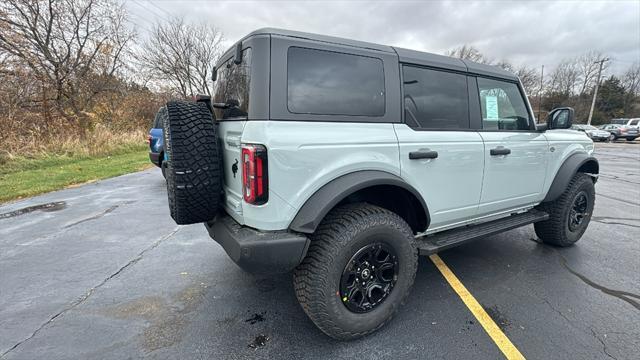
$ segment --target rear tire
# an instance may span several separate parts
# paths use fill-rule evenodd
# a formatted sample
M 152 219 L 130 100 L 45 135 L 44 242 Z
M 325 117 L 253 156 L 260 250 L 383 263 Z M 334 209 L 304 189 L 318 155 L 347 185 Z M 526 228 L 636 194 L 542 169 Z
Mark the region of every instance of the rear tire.
M 634 138 L 626 138 L 627 141 L 633 141 L 636 139 Z
M 221 189 L 222 173 L 218 143 L 217 128 L 212 114 L 204 103 L 200 102 L 171 101 L 167 103 L 168 116 L 164 124 L 164 150 L 166 155 L 165 168 L 170 214 L 177 224 L 190 224 L 204 222 L 214 218 L 218 211 L 221 204 Z
M 618 138 L 613 134 L 611 134 L 608 139 L 610 143 L 611 142 L 612 142 L 616 140 Z
M 318 328 L 330 337 L 341 340 L 348 340 L 362 337 L 379 329 L 389 321 L 407 297 L 414 281 L 417 268 L 418 252 L 413 234 L 407 223 L 395 213 L 376 206 L 361 203 L 347 205 L 334 209 L 327 215 L 311 238 L 311 243 L 305 259 L 294 271 L 294 286 L 298 300 L 305 312 Z M 361 287 L 360 282 L 367 284 Z
M 538 207 L 549 214 L 549 219 L 545 221 L 535 223 L 534 226 L 536 234 L 544 243 L 562 247 L 571 246 L 580 239 L 586 230 L 591 218 L 595 203 L 595 189 L 593 181 L 591 177 L 584 173 L 577 173 L 570 182 L 566 190 L 559 198 L 554 201 L 540 204 Z

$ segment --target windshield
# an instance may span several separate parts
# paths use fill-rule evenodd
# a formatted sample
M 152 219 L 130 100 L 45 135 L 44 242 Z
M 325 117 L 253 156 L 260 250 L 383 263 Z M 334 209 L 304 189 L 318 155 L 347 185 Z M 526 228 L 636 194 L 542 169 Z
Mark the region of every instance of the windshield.
M 251 74 L 250 75 L 251 63 L 251 49 L 248 48 L 242 51 L 242 63 L 237 65 L 233 61 L 233 57 L 221 64 L 217 70 L 217 78 L 214 84 L 214 91 L 213 102 L 218 103 L 226 103 L 229 107 L 222 109 L 214 108 L 216 119 L 220 120 L 231 119 L 246 120 L 249 116 L 249 101 Z

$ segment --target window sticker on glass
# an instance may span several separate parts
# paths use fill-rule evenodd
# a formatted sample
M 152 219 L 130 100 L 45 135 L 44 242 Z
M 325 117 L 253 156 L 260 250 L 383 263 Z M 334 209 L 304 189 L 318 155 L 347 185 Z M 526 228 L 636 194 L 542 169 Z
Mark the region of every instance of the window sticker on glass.
M 486 107 L 486 119 L 489 120 L 498 120 L 499 118 L 498 100 L 496 96 L 487 96 L 485 97 Z

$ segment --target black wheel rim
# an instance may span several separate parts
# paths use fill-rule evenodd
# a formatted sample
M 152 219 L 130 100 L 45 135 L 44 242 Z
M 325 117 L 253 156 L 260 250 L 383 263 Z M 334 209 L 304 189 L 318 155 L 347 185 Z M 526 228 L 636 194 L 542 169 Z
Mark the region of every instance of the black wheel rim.
M 374 243 L 364 247 L 357 251 L 347 263 L 342 274 L 340 284 L 340 296 L 344 305 L 351 311 L 357 313 L 363 313 L 371 311 L 381 304 L 389 295 L 396 283 L 398 275 L 398 259 L 395 251 L 389 246 L 383 243 Z
M 585 223 L 585 219 L 588 215 L 587 211 L 589 202 L 586 192 L 582 191 L 576 195 L 572 204 L 569 216 L 569 228 L 572 232 L 577 230 Z

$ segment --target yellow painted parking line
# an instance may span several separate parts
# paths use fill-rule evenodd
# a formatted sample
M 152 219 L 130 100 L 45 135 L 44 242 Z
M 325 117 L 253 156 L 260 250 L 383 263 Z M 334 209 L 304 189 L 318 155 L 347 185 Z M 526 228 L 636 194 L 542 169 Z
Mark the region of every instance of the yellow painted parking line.
M 484 309 L 448 267 L 437 254 L 429 256 L 431 260 L 471 312 L 482 326 L 507 359 L 525 359 L 524 357 L 497 325 Z

